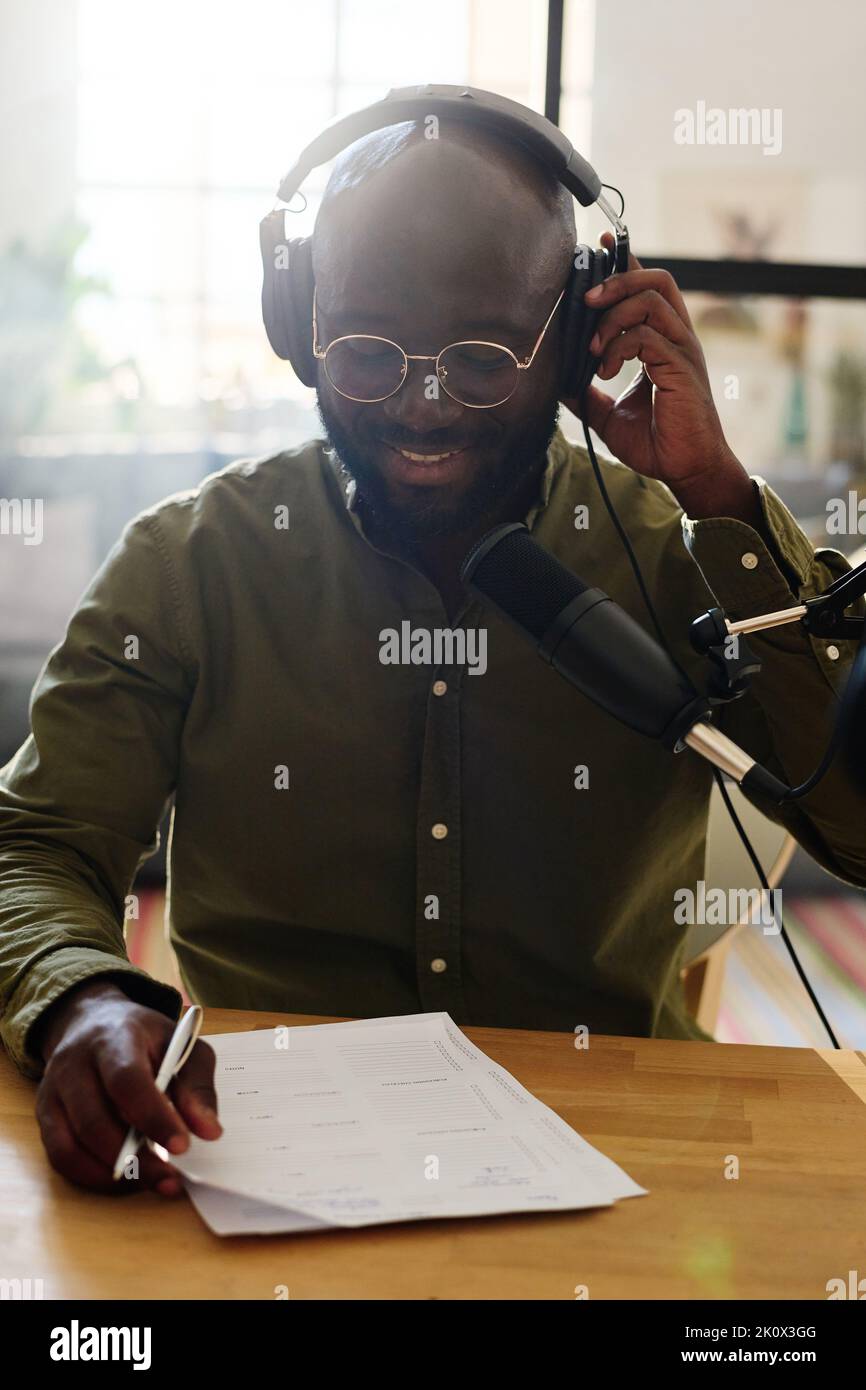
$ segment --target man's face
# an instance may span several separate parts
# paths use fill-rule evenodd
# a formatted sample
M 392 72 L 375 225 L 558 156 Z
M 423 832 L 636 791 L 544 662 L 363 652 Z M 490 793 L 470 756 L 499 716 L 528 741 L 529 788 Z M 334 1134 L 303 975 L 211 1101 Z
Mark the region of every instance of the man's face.
M 411 354 L 435 354 L 453 342 L 475 339 L 503 344 L 521 360 L 529 355 L 562 287 L 564 274 L 549 255 L 534 263 L 520 215 L 510 219 L 508 202 L 493 204 L 477 196 L 461 209 L 461 178 L 450 180 L 446 192 L 428 182 L 434 157 L 421 146 L 403 173 L 399 199 L 378 186 L 379 201 L 363 198 L 364 189 L 353 191 L 352 216 L 330 226 L 317 280 L 318 338 L 320 347 L 345 334 L 362 333 L 387 337 Z M 360 497 L 392 535 L 408 540 L 462 533 L 517 491 L 540 466 L 556 424 L 561 304 L 530 369 L 519 373 L 516 391 L 505 403 L 488 409 L 472 409 L 452 399 L 436 381 L 434 361 L 411 361 L 403 387 L 382 402 L 359 404 L 335 391 L 320 365 L 317 391 L 320 414 L 331 444 L 357 481 Z

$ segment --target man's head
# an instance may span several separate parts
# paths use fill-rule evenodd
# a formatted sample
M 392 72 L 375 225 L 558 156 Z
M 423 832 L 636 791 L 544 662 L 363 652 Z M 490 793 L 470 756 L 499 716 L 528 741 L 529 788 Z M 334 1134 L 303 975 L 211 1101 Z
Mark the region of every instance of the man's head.
M 336 162 L 315 225 L 313 257 L 320 347 L 347 333 L 387 337 L 411 354 L 434 354 L 451 343 L 474 338 L 502 344 L 523 360 L 532 348 L 568 276 L 574 252 L 575 234 L 572 199 L 551 174 L 524 150 L 493 135 L 443 120 L 433 140 L 420 123 L 404 123 L 356 141 Z M 409 540 L 464 531 L 515 492 L 537 470 L 555 428 L 561 348 L 562 304 L 529 370 L 520 372 L 516 391 L 503 405 L 474 410 L 452 399 L 436 382 L 434 362 L 410 362 L 407 380 L 395 394 L 377 403 L 354 402 L 336 391 L 319 365 L 319 410 L 331 443 L 356 479 L 362 499 L 393 535 Z M 415 460 L 446 455 L 437 462 Z

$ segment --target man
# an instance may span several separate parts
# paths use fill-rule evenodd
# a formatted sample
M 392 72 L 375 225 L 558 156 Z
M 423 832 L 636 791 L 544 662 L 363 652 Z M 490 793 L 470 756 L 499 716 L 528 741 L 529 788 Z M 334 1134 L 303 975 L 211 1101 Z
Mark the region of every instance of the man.
M 130 964 L 123 948 L 123 900 L 172 792 L 172 937 L 189 991 L 205 1004 L 359 1017 L 444 1008 L 463 1023 L 700 1038 L 685 1013 L 678 983 L 684 928 L 674 921 L 674 891 L 701 878 L 711 771 L 691 752 L 675 757 L 591 707 L 461 590 L 459 567 L 471 544 L 498 522 L 525 519 L 539 541 L 647 624 L 648 618 L 618 538 L 600 503 L 585 454 L 556 431 L 563 320 L 555 312 L 576 242 L 570 198 L 523 152 L 444 121 L 435 142 L 408 124 L 363 139 L 337 162 L 317 222 L 314 245 L 319 408 L 332 451 L 316 443 L 288 456 L 236 464 L 135 519 L 104 564 L 39 679 L 32 707 L 33 734 L 4 772 L 0 832 L 2 1036 L 14 1060 L 40 1083 L 37 1110 L 50 1162 L 73 1181 L 104 1190 L 128 1123 L 174 1152 L 219 1134 L 211 1049 L 199 1042 L 168 1100 L 152 1083 L 180 999 Z M 735 616 L 783 607 L 826 586 L 846 562 L 812 547 L 772 491 L 749 478 L 720 431 L 700 348 L 676 284 L 637 263 L 599 291 L 601 380 L 634 359 L 641 375 L 616 403 L 596 387 L 587 401 L 592 425 L 619 461 L 602 464 L 673 649 L 699 684 L 705 672 L 687 644 L 687 624 L 717 598 Z M 723 711 L 722 727 L 791 784 L 810 773 L 824 749 L 849 653 L 784 627 L 754 641 L 765 666 L 749 697 Z M 866 803 L 835 770 L 783 820 L 821 863 L 853 883 L 866 883 Z M 457 369 L 441 383 L 427 357 L 466 339 L 504 344 L 526 367 L 509 398 L 485 410 L 461 399 Z M 403 383 L 372 403 L 347 387 L 380 372 L 389 352 L 377 335 L 411 354 Z M 476 663 L 424 665 L 424 637 L 460 629 L 475 636 Z M 169 1164 L 143 1151 L 140 1181 L 169 1196 L 180 1190 Z M 394 660 L 396 632 L 421 633 L 415 662 Z M 346 367 L 330 347 L 355 334 Z

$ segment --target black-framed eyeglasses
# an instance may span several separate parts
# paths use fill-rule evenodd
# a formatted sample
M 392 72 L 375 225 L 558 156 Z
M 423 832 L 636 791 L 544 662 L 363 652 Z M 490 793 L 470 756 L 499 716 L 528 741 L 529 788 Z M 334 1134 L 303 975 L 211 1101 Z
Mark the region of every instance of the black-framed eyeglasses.
M 483 409 L 501 405 L 512 396 L 520 381 L 520 373 L 531 367 L 554 315 L 565 293 L 564 287 L 538 336 L 531 353 L 521 361 L 507 346 L 482 340 L 465 340 L 448 345 L 436 355 L 407 354 L 400 345 L 386 338 L 367 334 L 344 335 L 333 340 L 323 349 L 318 343 L 316 294 L 314 290 L 312 322 L 314 357 L 322 362 L 328 381 L 339 394 L 359 403 L 378 403 L 395 394 L 407 380 L 409 361 L 433 361 L 438 382 L 451 398 L 468 408 Z

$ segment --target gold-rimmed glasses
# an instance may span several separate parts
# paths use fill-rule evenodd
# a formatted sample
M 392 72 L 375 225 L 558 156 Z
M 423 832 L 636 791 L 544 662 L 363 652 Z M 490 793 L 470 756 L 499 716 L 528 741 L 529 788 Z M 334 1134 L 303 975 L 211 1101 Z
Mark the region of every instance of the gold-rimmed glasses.
M 347 399 L 362 403 L 378 403 L 395 394 L 407 379 L 410 360 L 435 362 L 435 376 L 444 391 L 457 402 L 471 409 L 492 408 L 507 401 L 518 387 L 521 373 L 531 367 L 554 315 L 565 293 L 562 289 L 530 353 L 521 361 L 507 346 L 483 340 L 465 340 L 447 345 L 436 355 L 409 354 L 398 344 L 386 338 L 368 334 L 349 334 L 334 339 L 323 349 L 318 342 L 316 295 L 314 290 L 312 323 L 314 357 L 322 362 L 327 379 L 336 391 Z

